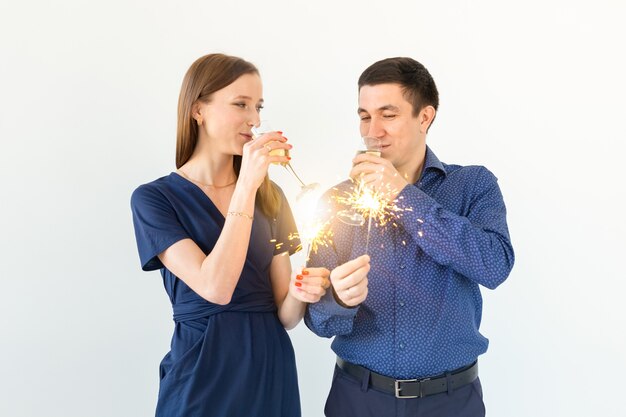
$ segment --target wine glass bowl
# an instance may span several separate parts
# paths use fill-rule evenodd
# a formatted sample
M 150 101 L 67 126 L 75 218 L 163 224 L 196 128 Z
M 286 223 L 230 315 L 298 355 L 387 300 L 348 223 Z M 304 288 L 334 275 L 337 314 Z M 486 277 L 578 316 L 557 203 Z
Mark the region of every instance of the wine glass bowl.
M 357 150 L 356 155 L 365 154 L 373 155 L 379 157 L 381 156 L 381 151 L 377 150 L 370 149 L 367 149 L 363 150 Z
M 366 149 L 358 152 L 363 153 L 373 154 L 380 157 L 381 155 L 381 150 L 382 146 L 381 139 L 376 137 L 368 136 L 362 136 L 362 142 L 365 146 Z
M 258 126 L 253 126 L 251 129 L 252 134 L 254 139 L 256 139 L 262 135 L 266 133 L 272 132 L 273 130 L 267 121 L 263 120 Z M 269 153 L 270 156 L 289 156 L 289 152 L 287 149 L 279 148 L 273 148 Z M 275 162 L 272 164 L 279 164 L 284 166 L 286 163 Z M 271 143 L 278 141 L 271 141 L 267 143 L 271 147 Z
M 305 184 L 297 174 L 293 168 L 290 162 L 281 163 L 277 162 L 274 164 L 280 164 L 296 178 L 300 185 L 301 189 L 296 198 L 298 200 L 307 194 L 319 188 L 320 184 L 318 183 L 313 183 Z M 254 138 L 256 139 L 263 134 L 273 131 L 267 120 L 262 120 L 258 126 L 254 126 L 251 130 Z M 272 156 L 289 156 L 289 150 L 280 148 L 278 149 L 272 149 L 268 154 Z
M 337 213 L 337 217 L 341 222 L 350 226 L 361 226 L 365 224 L 365 219 L 363 215 L 359 213 L 354 208 L 342 210 Z

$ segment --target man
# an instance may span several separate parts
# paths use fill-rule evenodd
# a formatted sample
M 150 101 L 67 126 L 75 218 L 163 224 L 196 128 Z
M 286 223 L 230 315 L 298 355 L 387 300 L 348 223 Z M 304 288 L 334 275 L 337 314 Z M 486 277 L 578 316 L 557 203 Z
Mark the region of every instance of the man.
M 438 106 L 438 93 L 433 79 L 424 66 L 410 58 L 390 58 L 375 63 L 364 71 L 358 82 L 360 130 L 368 148 L 379 149 L 380 155 L 366 153 L 355 156 L 350 176 L 355 182 L 361 181 L 390 205 L 392 215 L 357 227 L 342 223 L 335 214 L 346 207 L 340 203 L 355 186 L 350 180 L 340 184 L 327 193 L 333 215 L 329 220 L 334 242 L 311 256 L 310 266 L 322 265 L 331 269 L 332 288 L 319 303 L 309 305 L 305 319 L 308 327 L 319 336 L 335 338 L 331 346 L 337 355 L 337 365 L 325 410 L 326 416 L 484 416 L 485 412 L 476 361 L 487 350 L 488 340 L 478 332 L 483 308 L 479 286 L 494 289 L 506 279 L 515 261 L 506 222 L 506 210 L 495 176 L 484 167 L 451 165 L 441 162 L 426 144 L 426 134 L 435 118 Z M 371 257 L 363 256 L 366 246 Z

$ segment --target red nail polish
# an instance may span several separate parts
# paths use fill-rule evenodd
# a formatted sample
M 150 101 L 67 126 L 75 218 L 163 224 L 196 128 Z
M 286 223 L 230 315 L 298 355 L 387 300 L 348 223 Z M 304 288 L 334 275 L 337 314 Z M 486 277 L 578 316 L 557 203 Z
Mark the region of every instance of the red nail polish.
M 288 139 L 288 138 L 284 136 L 283 137 L 285 140 L 286 142 Z
M 296 282 L 295 285 L 297 287 L 301 287 L 302 285 L 302 283 L 298 282 Z
M 277 131 L 278 134 L 282 135 L 284 133 L 281 131 Z
M 296 279 L 301 280 L 303 279 L 303 276 L 301 275 L 296 275 Z
M 309 271 L 307 270 L 302 270 L 302 274 L 305 275 L 309 275 Z
M 290 160 L 293 159 L 291 157 L 287 157 L 289 161 Z

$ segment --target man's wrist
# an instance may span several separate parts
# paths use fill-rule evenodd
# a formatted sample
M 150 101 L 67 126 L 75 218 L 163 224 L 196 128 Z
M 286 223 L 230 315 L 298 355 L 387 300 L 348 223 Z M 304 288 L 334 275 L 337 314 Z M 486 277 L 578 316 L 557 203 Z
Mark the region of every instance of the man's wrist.
M 335 290 L 333 285 L 331 285 L 332 294 L 335 301 L 338 305 L 344 308 L 351 309 L 353 309 L 359 306 L 359 304 L 358 304 L 354 306 L 350 306 L 346 304 L 340 299 Z

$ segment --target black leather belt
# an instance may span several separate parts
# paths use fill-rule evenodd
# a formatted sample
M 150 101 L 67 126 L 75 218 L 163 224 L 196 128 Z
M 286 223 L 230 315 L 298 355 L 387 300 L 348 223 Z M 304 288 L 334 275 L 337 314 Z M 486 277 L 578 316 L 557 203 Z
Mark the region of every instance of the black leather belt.
M 457 389 L 474 381 L 478 375 L 478 366 L 476 361 L 473 364 L 453 371 L 447 376 L 445 375 L 431 378 L 419 379 L 398 380 L 370 371 L 369 386 L 388 393 L 393 394 L 398 398 L 420 398 L 431 395 L 442 393 L 448 391 L 448 380 L 451 385 L 451 389 Z M 349 375 L 361 380 L 368 370 L 361 366 L 347 362 L 337 356 L 337 366 Z

